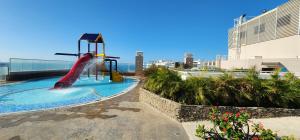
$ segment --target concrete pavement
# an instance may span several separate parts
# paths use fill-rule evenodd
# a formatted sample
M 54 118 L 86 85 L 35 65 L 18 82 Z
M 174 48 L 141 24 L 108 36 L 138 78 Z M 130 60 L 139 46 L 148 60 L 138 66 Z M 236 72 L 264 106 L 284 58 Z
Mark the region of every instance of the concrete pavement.
M 139 85 L 136 88 L 127 93 L 114 98 L 96 103 L 76 107 L 51 110 L 8 115 L 4 116 L 0 116 L 0 140 L 54 140 L 63 139 L 70 140 L 68 139 L 83 140 L 118 140 L 122 139 L 127 140 L 182 140 L 189 139 L 184 129 L 180 123 L 168 118 L 159 112 L 144 104 L 138 101 L 138 91 Z

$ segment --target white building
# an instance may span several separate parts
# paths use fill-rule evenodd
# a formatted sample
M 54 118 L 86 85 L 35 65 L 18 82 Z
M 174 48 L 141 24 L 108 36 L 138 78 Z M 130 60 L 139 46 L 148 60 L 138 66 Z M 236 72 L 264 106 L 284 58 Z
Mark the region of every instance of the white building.
M 207 68 L 212 69 L 216 68 L 216 61 L 214 60 L 202 60 L 198 59 L 200 60 L 196 60 L 192 63 L 194 63 L 194 67 L 196 67 L 200 69 L 206 69 Z
M 235 20 L 233 28 L 229 29 L 228 36 L 228 60 L 220 60 L 222 59 L 216 61 L 221 68 L 226 69 L 240 68 L 247 69 L 254 66 L 261 71 L 271 71 L 279 67 L 283 70 L 289 71 L 294 73 L 298 76 L 300 76 L 300 24 L 299 20 L 300 4 L 300 0 L 289 0 L 289 1 L 269 11 L 267 11 L 258 16 L 248 20 L 243 16 Z
M 147 64 L 147 68 L 154 64 L 154 65 L 158 66 L 162 66 L 170 68 L 174 68 L 175 66 L 175 62 L 170 60 L 156 60 L 158 61 L 153 61 Z
M 193 63 L 194 67 L 200 68 L 201 66 L 202 68 L 203 62 L 203 61 L 199 59 L 198 60 L 194 60 Z

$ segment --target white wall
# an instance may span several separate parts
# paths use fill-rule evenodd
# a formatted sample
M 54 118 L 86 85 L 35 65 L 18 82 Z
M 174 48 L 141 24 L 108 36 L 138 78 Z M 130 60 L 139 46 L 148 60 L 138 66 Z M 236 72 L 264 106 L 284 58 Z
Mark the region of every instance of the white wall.
M 236 53 L 237 49 L 235 48 L 228 48 L 228 59 L 231 60 L 236 60 L 237 58 L 237 51 Z
M 292 36 L 274 40 L 258 43 L 250 45 L 242 46 L 241 48 L 241 52 L 240 59 L 252 59 L 256 56 L 262 56 L 263 59 L 285 58 L 295 58 L 300 57 L 300 36 L 298 35 L 294 35 L 296 36 Z M 228 54 L 233 54 L 230 49 L 229 50 Z
M 221 68 L 224 69 L 230 70 L 233 69 L 237 68 L 238 69 L 247 69 L 255 66 L 258 70 L 260 70 L 262 61 L 261 59 L 249 59 L 247 60 L 227 60 L 221 61 Z

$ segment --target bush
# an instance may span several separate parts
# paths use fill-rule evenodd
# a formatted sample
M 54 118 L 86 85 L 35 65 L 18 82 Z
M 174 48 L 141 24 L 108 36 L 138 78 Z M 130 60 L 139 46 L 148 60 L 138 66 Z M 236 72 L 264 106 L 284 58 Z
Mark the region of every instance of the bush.
M 186 104 L 207 105 L 239 106 L 248 106 L 273 107 L 300 108 L 300 80 L 290 73 L 287 73 L 282 79 L 277 71 L 268 80 L 259 78 L 259 73 L 253 69 L 249 70 L 244 78 L 235 78 L 229 73 L 225 73 L 221 76 L 216 78 L 192 77 L 184 81 L 183 82 L 176 72 L 163 68 L 154 67 L 148 70 L 149 75 L 145 83 L 144 88 L 157 94 L 169 99 Z
M 181 78 L 176 74 L 178 73 L 169 70 L 165 68 L 158 68 L 157 71 L 149 76 L 145 83 L 144 88 L 164 97 L 170 99 L 177 101 L 180 96 L 180 92 L 182 88 L 182 82 Z
M 230 139 L 251 140 L 260 140 L 258 139 L 267 140 L 274 140 L 276 139 L 291 140 L 295 138 L 286 136 L 279 138 L 276 133 L 269 129 L 265 129 L 261 123 L 260 124 L 250 123 L 249 118 L 250 118 L 248 113 L 241 111 L 236 113 L 228 112 L 223 113 L 223 114 L 218 110 L 214 108 L 214 109 L 211 110 L 210 115 L 210 120 L 213 124 L 213 128 L 207 129 L 206 129 L 204 125 L 198 125 L 197 129 L 196 130 L 196 136 L 203 139 L 212 139 L 221 140 Z
M 182 94 L 181 101 L 186 104 L 196 104 L 209 105 L 215 103 L 215 101 L 217 101 L 212 90 L 214 85 L 214 80 L 211 78 L 204 78 L 192 77 L 183 82 L 183 89 Z
M 148 77 L 149 76 L 153 74 L 157 73 L 158 69 L 158 67 L 156 65 L 152 64 L 151 66 L 143 71 L 144 76 Z
M 237 86 L 239 81 L 232 76 L 231 74 L 225 73 L 224 74 L 216 79 L 215 86 L 215 96 L 219 99 L 218 103 L 224 105 L 233 105 L 237 104 L 237 97 L 235 96 L 239 95 L 237 93 L 239 92 Z
M 284 77 L 284 79 L 287 84 L 286 88 L 287 87 L 288 88 L 287 90 L 288 92 L 284 94 L 283 95 L 283 100 L 286 105 L 284 106 L 295 108 L 300 108 L 300 80 L 291 73 L 287 73 Z

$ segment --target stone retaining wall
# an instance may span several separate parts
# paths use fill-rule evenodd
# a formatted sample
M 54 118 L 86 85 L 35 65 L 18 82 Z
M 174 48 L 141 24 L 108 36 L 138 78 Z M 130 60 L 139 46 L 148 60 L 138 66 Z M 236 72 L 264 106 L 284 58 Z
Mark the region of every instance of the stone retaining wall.
M 208 119 L 209 112 L 213 106 L 199 105 L 184 105 L 161 97 L 153 93 L 142 88 L 140 88 L 140 101 L 150 105 L 168 116 L 178 121 L 182 122 L 191 121 L 204 120 Z M 218 107 L 221 112 L 225 112 L 227 111 L 232 112 L 236 112 L 240 110 L 244 110 L 250 114 L 252 118 L 259 118 L 274 117 L 295 116 L 300 116 L 300 109 L 273 108 L 253 107 L 238 107 L 224 106 L 220 106 Z
M 142 88 L 141 87 L 139 91 L 140 93 L 140 98 L 139 96 L 140 101 L 148 104 L 158 110 L 170 117 L 177 120 L 177 119 L 179 115 L 178 113 L 180 112 L 181 108 L 181 104 L 178 103 L 171 100 L 166 99 L 161 97 Z

